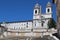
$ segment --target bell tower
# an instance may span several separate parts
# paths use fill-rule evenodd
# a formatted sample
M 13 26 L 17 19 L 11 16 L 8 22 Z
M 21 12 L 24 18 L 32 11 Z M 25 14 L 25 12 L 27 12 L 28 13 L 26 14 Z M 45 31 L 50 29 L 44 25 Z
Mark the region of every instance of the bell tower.
M 38 3 L 37 3 L 34 8 L 33 15 L 33 19 L 40 19 L 41 11 L 41 5 L 40 7 Z
M 33 15 L 33 28 L 37 28 L 41 27 L 41 20 L 40 22 L 41 18 L 41 6 L 37 3 L 34 8 Z
M 49 1 L 46 7 L 46 14 L 51 14 L 52 12 L 52 7 L 50 2 Z

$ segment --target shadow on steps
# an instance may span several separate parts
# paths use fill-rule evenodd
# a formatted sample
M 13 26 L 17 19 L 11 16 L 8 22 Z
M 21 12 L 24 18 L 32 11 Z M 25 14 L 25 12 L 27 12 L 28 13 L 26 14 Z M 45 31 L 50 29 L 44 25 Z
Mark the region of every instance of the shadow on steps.
M 60 35 L 59 37 L 58 33 L 56 33 L 52 35 L 55 36 L 59 39 L 60 39 Z

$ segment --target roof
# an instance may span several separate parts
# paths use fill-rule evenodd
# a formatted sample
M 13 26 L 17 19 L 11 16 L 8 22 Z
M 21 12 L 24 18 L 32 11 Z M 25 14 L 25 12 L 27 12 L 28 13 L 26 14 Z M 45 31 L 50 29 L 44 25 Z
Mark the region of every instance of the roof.
M 51 7 L 51 3 L 49 1 L 47 4 L 47 7 Z
M 5 23 L 14 23 L 25 22 L 32 22 L 34 20 L 26 20 L 22 21 L 18 21 L 6 22 L 0 22 L 0 24 Z
M 37 3 L 36 2 L 35 8 L 40 8 L 40 5 Z

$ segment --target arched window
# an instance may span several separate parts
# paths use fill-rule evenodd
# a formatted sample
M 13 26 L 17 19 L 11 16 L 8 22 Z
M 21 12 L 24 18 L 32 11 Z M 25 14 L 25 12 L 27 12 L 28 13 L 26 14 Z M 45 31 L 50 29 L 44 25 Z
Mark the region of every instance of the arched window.
M 27 23 L 27 29 L 28 27 L 28 21 Z
M 42 28 L 44 24 L 44 21 L 42 21 Z
M 50 12 L 50 9 L 48 9 L 48 12 Z
M 35 14 L 37 14 L 37 10 L 35 10 Z

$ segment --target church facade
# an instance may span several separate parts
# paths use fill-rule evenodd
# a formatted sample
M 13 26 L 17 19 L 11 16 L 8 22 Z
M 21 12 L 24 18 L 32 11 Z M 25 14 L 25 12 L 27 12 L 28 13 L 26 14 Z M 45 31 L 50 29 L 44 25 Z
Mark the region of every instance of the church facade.
M 1 23 L 1 26 L 3 26 L 8 30 L 4 32 L 4 35 L 7 36 L 37 36 L 37 37 L 42 35 L 42 32 L 46 32 L 48 28 L 48 22 L 52 17 L 52 7 L 50 2 L 48 2 L 46 6 L 46 13 L 44 14 L 41 13 L 41 9 L 42 7 L 37 3 L 34 8 L 33 13 L 33 19 L 31 20 L 23 21 L 13 22 L 9 22 Z

